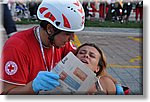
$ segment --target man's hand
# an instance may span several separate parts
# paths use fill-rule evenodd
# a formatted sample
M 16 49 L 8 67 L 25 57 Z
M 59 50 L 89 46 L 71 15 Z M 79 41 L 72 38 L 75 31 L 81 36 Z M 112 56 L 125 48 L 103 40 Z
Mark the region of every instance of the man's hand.
M 56 74 L 51 72 L 45 71 L 40 71 L 36 77 L 33 81 L 32 83 L 32 87 L 35 93 L 37 93 L 41 90 L 52 90 L 61 84 L 57 81 L 59 80 L 59 75 Z

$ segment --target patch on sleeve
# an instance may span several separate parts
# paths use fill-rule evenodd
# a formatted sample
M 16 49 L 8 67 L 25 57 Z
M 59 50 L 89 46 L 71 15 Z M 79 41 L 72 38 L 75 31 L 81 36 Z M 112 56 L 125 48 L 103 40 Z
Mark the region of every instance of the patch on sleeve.
M 8 61 L 5 65 L 5 72 L 9 75 L 13 75 L 17 72 L 18 68 L 17 64 L 16 63 L 12 61 Z

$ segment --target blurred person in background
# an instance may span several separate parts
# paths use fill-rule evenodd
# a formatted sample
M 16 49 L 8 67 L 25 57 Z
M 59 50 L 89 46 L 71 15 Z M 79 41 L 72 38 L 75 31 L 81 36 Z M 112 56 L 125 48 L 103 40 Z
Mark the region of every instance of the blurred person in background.
M 85 19 L 86 21 L 89 16 L 89 11 L 88 2 L 84 1 L 82 4 L 83 8 L 85 12 Z
M 124 2 L 123 5 L 123 18 L 125 22 L 128 22 L 129 21 L 129 17 L 131 13 L 132 7 L 132 2 Z
M 99 7 L 99 20 L 102 22 L 104 22 L 105 18 L 105 2 L 100 2 Z
M 136 22 L 140 21 L 141 23 L 143 20 L 143 1 L 138 1 L 140 2 L 136 2 L 136 16 L 135 19 L 136 17 Z M 139 19 L 139 20 L 138 21 L 138 19 Z
M 8 4 L 9 0 L 4 0 L 2 3 L 2 13 L 3 11 L 2 18 L 2 23 L 4 27 L 8 38 L 12 35 L 12 33 L 16 32 L 17 30 L 16 25 L 12 17 L 11 12 L 8 7 Z
M 90 18 L 92 22 L 95 18 L 95 15 L 97 14 L 95 14 L 97 11 L 96 7 L 95 2 L 90 2 L 89 12 L 91 16 L 90 17 Z
M 30 16 L 32 20 L 37 20 L 36 12 L 37 12 L 38 7 L 41 2 L 36 0 L 31 0 L 28 5 L 30 13 Z

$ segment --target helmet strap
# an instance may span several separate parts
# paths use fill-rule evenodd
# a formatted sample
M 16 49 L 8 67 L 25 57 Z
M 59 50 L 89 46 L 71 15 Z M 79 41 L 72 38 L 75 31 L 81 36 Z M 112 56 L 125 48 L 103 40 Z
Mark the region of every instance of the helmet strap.
M 51 45 L 55 46 L 54 40 L 55 36 L 59 34 L 61 31 L 61 30 L 53 28 L 54 29 L 54 33 L 52 34 L 49 33 L 47 29 L 46 28 L 46 32 L 48 35 L 49 43 L 50 41 Z

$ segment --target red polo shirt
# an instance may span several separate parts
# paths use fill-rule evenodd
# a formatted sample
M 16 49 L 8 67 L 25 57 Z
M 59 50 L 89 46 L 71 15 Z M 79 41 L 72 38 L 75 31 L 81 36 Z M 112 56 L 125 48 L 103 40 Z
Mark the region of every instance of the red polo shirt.
M 10 38 L 8 39 L 3 48 L 2 55 L 2 61 L 1 74 L 3 75 L 1 79 L 2 80 L 5 82 L 18 85 L 24 85 L 28 83 L 34 79 L 40 70 L 41 71 L 45 71 L 46 69 L 39 43 L 35 37 L 34 32 L 34 28 L 32 28 L 27 30 L 19 32 Z M 62 48 L 58 48 L 60 49 L 54 48 L 54 52 L 52 48 L 44 48 L 44 52 L 46 61 L 48 67 L 51 67 L 51 65 L 53 65 L 52 68 L 53 67 L 70 51 L 74 51 L 74 50 L 71 43 L 69 42 Z

